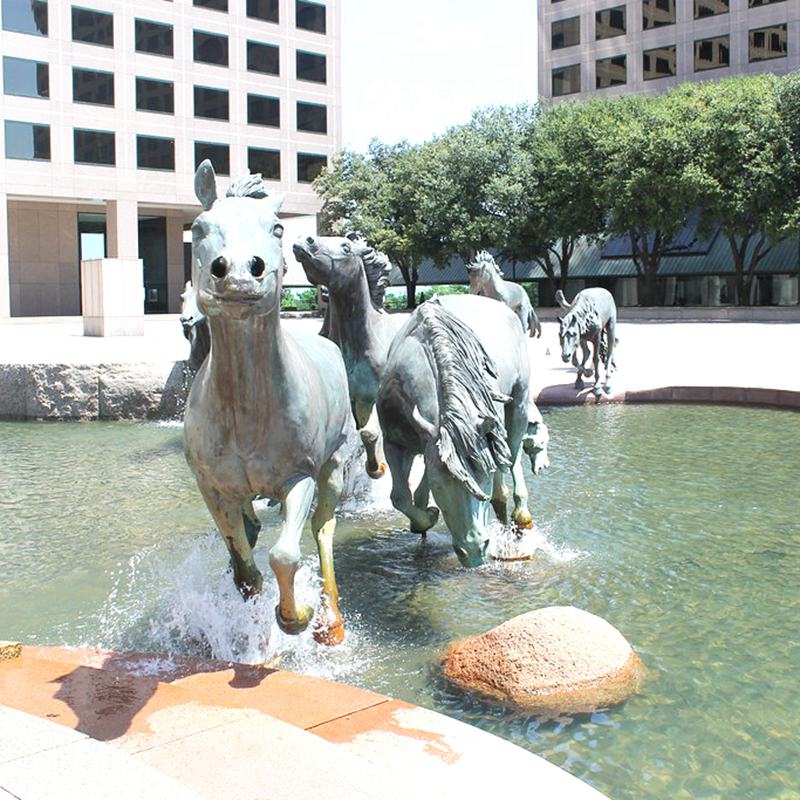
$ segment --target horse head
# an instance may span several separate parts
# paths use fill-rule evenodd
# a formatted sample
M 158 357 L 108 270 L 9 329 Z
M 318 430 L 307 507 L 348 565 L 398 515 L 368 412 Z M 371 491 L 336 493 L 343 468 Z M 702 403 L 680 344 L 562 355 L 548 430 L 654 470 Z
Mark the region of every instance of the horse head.
M 285 263 L 282 250 L 283 227 L 277 215 L 285 196 L 268 197 L 260 175 L 245 175 L 234 181 L 224 198 L 218 198 L 215 173 L 210 161 L 204 160 L 195 174 L 195 192 L 204 209 L 192 225 L 193 283 L 196 288 L 198 309 L 207 315 L 242 319 L 271 313 L 279 308 Z
M 478 294 L 482 286 L 490 276 L 488 270 L 490 263 L 494 263 L 492 256 L 486 251 L 480 251 L 476 256 L 474 261 L 466 265 L 469 275 L 471 293 Z
M 196 294 L 190 280 L 185 283 L 185 289 L 181 296 L 182 303 L 180 320 L 184 335 L 191 345 L 190 350 L 189 363 L 192 368 L 197 369 L 201 365 L 208 353 L 210 342 L 207 318 L 198 308 Z
M 559 324 L 559 339 L 562 350 L 562 359 L 564 363 L 568 363 L 575 352 L 580 342 L 580 336 L 579 323 L 577 317 L 568 314 L 563 317 L 558 318 Z

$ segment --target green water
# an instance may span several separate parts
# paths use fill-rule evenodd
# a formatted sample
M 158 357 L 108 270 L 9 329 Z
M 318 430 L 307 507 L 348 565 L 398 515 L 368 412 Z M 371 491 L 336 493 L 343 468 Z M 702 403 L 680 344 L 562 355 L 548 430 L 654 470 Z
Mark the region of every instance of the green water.
M 387 504 L 388 487 L 379 482 L 373 503 L 349 504 L 337 534 L 336 566 L 349 636 L 342 648 L 318 648 L 308 636 L 286 638 L 272 625 L 273 590 L 254 604 L 241 602 L 225 572 L 226 556 L 182 458 L 180 428 L 154 425 L 1 423 L 0 437 L 0 637 L 55 644 L 80 644 L 200 653 L 253 660 L 281 653 L 285 666 L 350 682 L 439 710 L 507 738 L 553 761 L 613 798 L 800 798 L 800 531 L 798 493 L 800 474 L 800 414 L 758 409 L 679 406 L 610 407 L 558 409 L 546 415 L 551 434 L 551 471 L 529 481 L 539 547 L 532 562 L 490 565 L 470 572 L 460 568 L 441 527 L 422 546 Z M 485 704 L 450 689 L 441 678 L 437 658 L 448 641 L 482 631 L 518 613 L 554 603 L 576 605 L 604 617 L 625 633 L 651 672 L 643 693 L 609 712 L 544 724 Z M 276 513 L 262 504 L 259 511 L 265 524 L 258 560 L 266 568 L 266 549 L 275 536 Z M 309 541 L 299 588 L 312 601 L 318 590 Z

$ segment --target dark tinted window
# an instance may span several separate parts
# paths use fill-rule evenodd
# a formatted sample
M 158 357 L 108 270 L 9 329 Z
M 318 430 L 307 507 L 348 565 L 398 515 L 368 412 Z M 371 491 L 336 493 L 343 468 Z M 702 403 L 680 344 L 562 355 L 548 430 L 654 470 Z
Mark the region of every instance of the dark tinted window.
M 4 30 L 43 36 L 48 35 L 48 8 L 46 0 L 2 0 L 2 26 Z
M 618 7 L 600 10 L 595 13 L 595 22 L 596 40 L 600 40 L 617 36 L 622 35 L 626 33 L 626 10 L 625 6 L 616 6 Z
M 551 26 L 551 49 L 559 49 L 580 44 L 580 17 L 572 17 L 553 22 Z
M 226 144 L 203 142 L 195 142 L 195 170 L 203 160 L 208 159 L 211 161 L 216 173 L 222 175 L 230 175 L 230 147 Z
M 302 153 L 297 153 L 298 182 L 304 182 L 309 183 L 313 181 L 327 165 L 327 157 L 323 155 L 319 155 Z
M 171 138 L 165 138 L 145 136 L 137 136 L 137 168 L 175 171 L 175 141 Z
M 136 77 L 136 106 L 137 110 L 151 111 L 171 114 L 174 113 L 174 87 L 172 82 Z
M 248 17 L 254 18 L 275 23 L 279 22 L 279 4 L 278 0 L 247 0 L 246 7 L 246 12 Z
M 729 36 L 725 36 L 715 37 L 703 40 L 697 40 L 694 44 L 694 69 L 697 71 L 712 69 L 728 66 L 730 62 L 730 45 Z
M 173 57 L 173 29 L 171 25 L 136 19 L 135 24 L 135 51 Z
M 755 61 L 764 60 L 786 56 L 787 52 L 787 24 L 780 24 L 749 31 L 749 61 Z
M 317 82 L 326 84 L 327 78 L 326 59 L 325 55 L 307 52 L 298 50 L 296 53 L 296 75 L 297 79 Z
M 694 18 L 696 19 L 728 13 L 729 11 L 729 0 L 694 0 Z
M 626 67 L 626 55 L 619 55 L 610 58 L 598 59 L 596 62 L 596 89 L 603 89 L 625 84 L 627 82 Z
M 767 5 L 778 2 L 782 2 L 784 0 L 748 0 L 748 5 L 750 8 L 762 6 Z
M 260 173 L 264 179 L 280 180 L 281 174 L 280 163 L 281 159 L 279 150 L 254 148 L 248 148 L 248 169 L 252 174 Z
M 255 124 L 273 127 L 280 127 L 280 102 L 279 98 L 253 94 L 247 94 L 247 120 L 249 124 Z
M 297 102 L 297 130 L 319 133 L 327 133 L 327 106 L 301 102 Z
M 227 66 L 228 64 L 228 37 L 195 30 L 193 34 L 194 50 L 194 61 L 199 62 Z
M 228 120 L 229 116 L 229 107 L 228 92 L 225 90 L 194 86 L 194 116 L 216 119 Z
M 73 102 L 78 102 L 114 106 L 114 77 L 113 73 L 73 68 Z
M 676 45 L 671 45 L 649 50 L 643 53 L 643 76 L 644 80 L 649 80 L 672 76 L 676 74 Z
M 114 42 L 113 31 L 113 14 L 87 9 L 72 7 L 72 40 L 76 41 L 99 45 L 112 47 Z
M 252 71 L 275 75 L 279 75 L 279 46 L 267 44 L 251 41 L 247 41 L 247 70 Z
M 115 133 L 81 129 L 74 129 L 74 163 L 79 163 L 103 165 L 115 165 Z
M 579 64 L 552 69 L 552 96 L 562 96 L 579 92 L 581 91 L 581 73 Z
M 227 0 L 193 0 L 193 6 L 202 7 L 216 10 L 226 12 L 228 11 L 228 4 Z
M 643 26 L 644 30 L 674 24 L 676 20 L 675 11 L 675 0 L 643 0 L 642 4 L 643 14 Z
M 324 5 L 303 0 L 296 0 L 296 27 L 306 30 L 322 33 L 326 33 L 326 9 Z
M 50 129 L 48 125 L 44 125 L 13 121 L 5 121 L 5 154 L 7 158 L 31 160 L 50 160 Z
M 5 94 L 39 98 L 49 98 L 49 68 L 47 63 L 5 56 L 3 60 L 3 90 Z

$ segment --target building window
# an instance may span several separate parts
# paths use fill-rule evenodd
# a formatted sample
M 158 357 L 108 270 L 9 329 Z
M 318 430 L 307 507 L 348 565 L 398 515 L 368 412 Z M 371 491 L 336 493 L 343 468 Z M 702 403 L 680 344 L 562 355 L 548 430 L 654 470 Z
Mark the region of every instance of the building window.
M 173 56 L 173 29 L 172 25 L 136 19 L 135 24 L 135 48 L 137 52 L 147 53 L 171 57 Z
M 10 95 L 38 98 L 49 98 L 49 67 L 47 63 L 25 59 L 3 56 L 3 90 L 5 94 Z
M 675 0 L 643 0 L 642 4 L 643 14 L 643 28 L 646 30 L 664 26 L 674 24 L 676 20 L 675 7 Z
M 673 76 L 676 74 L 676 45 L 669 45 L 662 47 L 649 50 L 643 52 L 643 76 L 644 80 L 649 80 Z
M 596 89 L 603 89 L 615 86 L 623 85 L 627 82 L 626 65 L 626 55 L 619 55 L 611 57 L 596 60 Z
M 279 0 L 247 0 L 246 7 L 246 13 L 248 17 L 265 21 L 279 23 Z
M 248 124 L 253 124 L 274 127 L 280 127 L 280 98 L 253 94 L 247 94 L 247 118 Z
M 114 166 L 115 162 L 115 133 L 109 132 L 81 129 L 75 128 L 74 133 L 74 163 Z
M 580 43 L 580 17 L 577 16 L 553 22 L 551 26 L 551 49 L 555 50 L 576 45 Z
M 748 0 L 748 7 L 751 8 L 759 7 L 779 2 L 783 2 L 785 0 Z
M 48 8 L 46 0 L 2 0 L 2 26 L 4 30 L 42 36 L 48 36 Z
M 616 7 L 600 10 L 595 13 L 595 36 L 596 40 L 600 40 L 615 37 L 626 33 L 626 6 L 618 6 Z
M 697 19 L 729 13 L 729 0 L 694 0 L 694 18 Z
M 324 55 L 297 50 L 296 53 L 296 78 L 299 80 L 305 80 L 325 84 L 327 80 L 326 56 Z
M 279 150 L 254 148 L 248 148 L 248 169 L 253 174 L 261 174 L 262 178 L 269 180 L 280 180 L 281 174 L 281 170 L 280 165 L 281 159 Z
M 194 116 L 204 118 L 227 120 L 229 119 L 229 100 L 228 91 L 224 90 L 195 86 L 194 89 Z
M 12 159 L 35 160 L 50 160 L 50 130 L 49 125 L 45 125 L 14 121 L 5 121 L 5 157 Z
M 136 106 L 137 110 L 149 111 L 170 114 L 174 114 L 174 86 L 172 82 L 136 77 Z
M 224 12 L 228 12 L 228 4 L 227 0 L 193 0 L 193 6 L 207 8 Z
M 114 42 L 113 29 L 113 14 L 76 7 L 72 7 L 72 40 L 92 44 L 109 47 L 113 47 Z
M 753 62 L 787 56 L 787 25 L 785 23 L 749 31 L 749 61 Z
M 556 97 L 581 92 L 581 71 L 580 64 L 576 64 L 558 68 L 552 70 L 552 96 Z
M 730 60 L 730 46 L 729 35 L 716 37 L 702 40 L 696 40 L 694 43 L 694 67 L 695 71 L 700 71 L 714 69 L 729 66 Z
M 73 102 L 112 106 L 114 106 L 114 73 L 73 68 Z
M 137 135 L 137 167 L 141 169 L 151 169 L 169 171 L 175 171 L 175 140 L 171 138 L 165 138 Z
M 216 173 L 220 175 L 230 175 L 230 149 L 229 145 L 225 144 L 205 142 L 195 142 L 195 170 L 205 158 L 211 161 Z
M 297 124 L 297 130 L 318 133 L 327 133 L 327 109 L 325 105 L 316 104 L 301 102 L 297 102 L 296 120 Z
M 306 0 L 296 0 L 296 24 L 297 28 L 325 34 L 326 32 L 326 8 L 323 4 L 312 2 L 306 2 Z
M 327 157 L 323 155 L 310 154 L 304 153 L 297 153 L 297 160 L 298 182 L 305 183 L 312 183 L 327 165 Z
M 204 63 L 224 66 L 228 66 L 228 37 L 196 30 L 193 33 L 194 55 L 194 61 Z
M 247 41 L 247 70 L 251 71 L 274 75 L 280 75 L 279 64 L 279 46 L 251 41 Z

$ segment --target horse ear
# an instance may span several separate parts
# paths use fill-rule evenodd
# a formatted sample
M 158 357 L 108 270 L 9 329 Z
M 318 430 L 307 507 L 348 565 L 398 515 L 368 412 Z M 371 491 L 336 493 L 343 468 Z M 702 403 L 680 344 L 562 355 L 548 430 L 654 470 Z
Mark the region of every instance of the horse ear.
M 195 193 L 204 210 L 209 210 L 217 199 L 216 178 L 212 164 L 209 159 L 205 159 L 198 167 L 195 174 L 194 183 Z
M 273 195 L 267 198 L 267 201 L 276 214 L 279 212 L 286 198 L 286 193 L 278 193 L 280 194 Z

